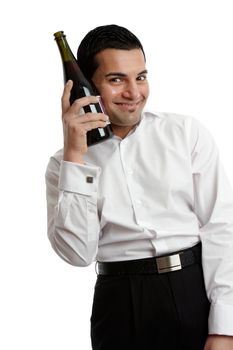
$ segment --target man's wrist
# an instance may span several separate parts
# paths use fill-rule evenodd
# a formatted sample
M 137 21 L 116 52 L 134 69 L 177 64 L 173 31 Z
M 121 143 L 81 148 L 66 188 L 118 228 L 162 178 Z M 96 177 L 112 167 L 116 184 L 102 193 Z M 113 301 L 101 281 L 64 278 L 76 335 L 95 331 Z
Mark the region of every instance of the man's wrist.
M 84 164 L 84 159 L 83 155 L 76 152 L 72 152 L 68 151 L 69 152 L 64 151 L 63 156 L 63 160 L 66 161 L 80 164 Z
M 205 350 L 233 350 L 233 336 L 231 336 L 212 334 L 214 335 L 209 335 L 206 341 L 206 343 L 204 349 Z

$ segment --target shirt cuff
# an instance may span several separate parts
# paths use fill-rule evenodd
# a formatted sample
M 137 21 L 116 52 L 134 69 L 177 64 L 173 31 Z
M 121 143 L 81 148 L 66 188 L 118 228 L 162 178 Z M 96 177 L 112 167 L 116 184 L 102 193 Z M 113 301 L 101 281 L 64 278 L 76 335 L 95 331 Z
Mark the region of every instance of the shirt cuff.
M 62 160 L 60 168 L 59 185 L 59 190 L 87 195 L 91 195 L 97 192 L 99 176 L 101 171 L 99 167 L 74 163 Z
M 215 334 L 233 336 L 233 305 L 222 304 L 220 303 L 216 303 L 211 305 L 209 317 L 209 334 Z

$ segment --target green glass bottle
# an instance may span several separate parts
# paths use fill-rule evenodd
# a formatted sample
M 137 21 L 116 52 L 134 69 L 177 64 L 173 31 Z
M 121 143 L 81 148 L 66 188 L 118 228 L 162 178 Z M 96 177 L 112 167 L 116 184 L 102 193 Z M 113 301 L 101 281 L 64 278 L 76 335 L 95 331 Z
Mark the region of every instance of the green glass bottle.
M 77 98 L 93 95 L 97 95 L 93 88 L 94 85 L 92 84 L 86 79 L 77 63 L 77 61 L 70 48 L 63 31 L 58 32 L 54 33 L 54 36 L 60 52 L 63 66 L 64 82 L 65 84 L 70 78 L 73 82 L 73 86 L 71 92 L 70 101 L 71 105 Z M 110 123 L 106 127 L 102 128 L 97 128 L 87 132 L 87 145 L 90 146 L 103 141 L 109 138 L 113 135 Z M 91 112 L 96 113 L 104 113 L 104 109 L 100 102 L 95 104 L 91 104 L 83 107 L 85 113 Z

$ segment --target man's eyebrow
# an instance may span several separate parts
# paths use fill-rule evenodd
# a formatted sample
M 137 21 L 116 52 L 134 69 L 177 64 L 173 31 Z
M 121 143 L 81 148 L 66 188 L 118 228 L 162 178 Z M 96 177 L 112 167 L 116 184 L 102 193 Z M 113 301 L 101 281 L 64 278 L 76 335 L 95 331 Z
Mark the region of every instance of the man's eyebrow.
M 105 77 L 114 76 L 125 77 L 126 75 L 126 74 L 119 72 L 111 72 L 107 74 L 106 73 Z
M 144 70 L 137 75 L 139 75 L 148 74 L 148 70 Z
M 121 72 L 111 72 L 107 74 L 106 73 L 105 77 L 114 76 L 120 77 L 124 77 L 127 75 Z M 147 74 L 149 72 L 146 70 L 141 71 L 139 74 L 138 72 L 138 76 L 143 74 Z

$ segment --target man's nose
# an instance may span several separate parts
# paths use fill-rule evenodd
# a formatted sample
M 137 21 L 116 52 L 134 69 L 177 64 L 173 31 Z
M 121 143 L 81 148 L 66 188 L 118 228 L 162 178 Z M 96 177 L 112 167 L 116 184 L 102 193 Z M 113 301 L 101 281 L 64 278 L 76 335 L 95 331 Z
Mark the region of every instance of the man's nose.
M 124 91 L 123 92 L 123 97 L 130 99 L 135 101 L 139 99 L 140 95 L 139 86 L 138 88 L 137 82 L 133 81 L 130 81 L 125 87 Z

